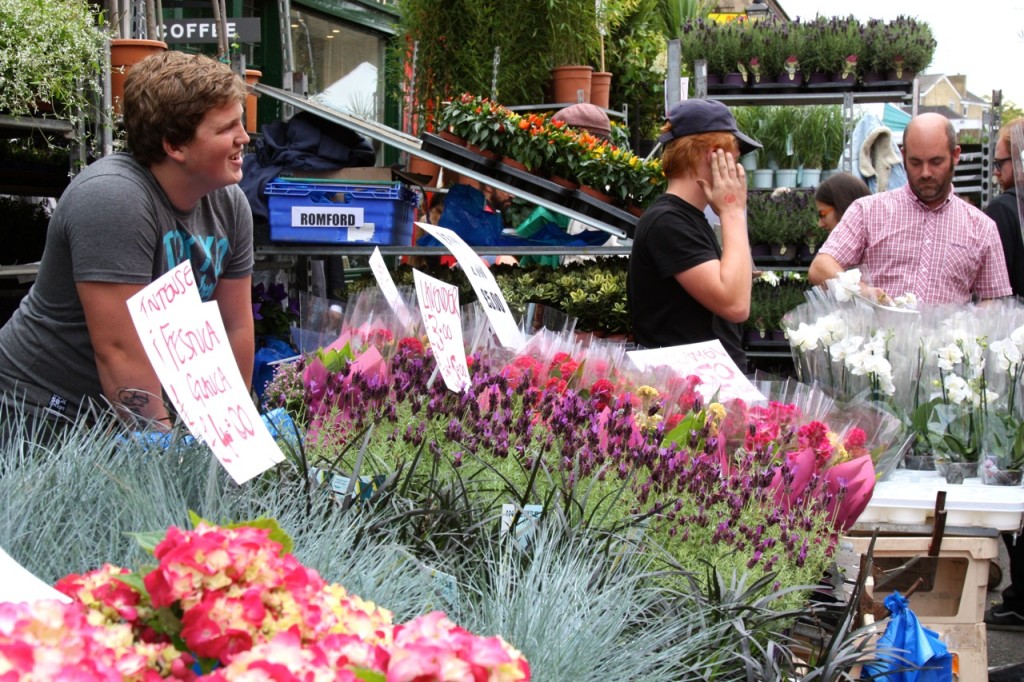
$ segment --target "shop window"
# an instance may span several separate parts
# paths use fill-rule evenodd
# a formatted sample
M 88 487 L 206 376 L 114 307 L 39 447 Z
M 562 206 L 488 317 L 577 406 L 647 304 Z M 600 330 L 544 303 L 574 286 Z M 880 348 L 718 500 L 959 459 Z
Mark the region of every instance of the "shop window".
M 291 30 L 294 65 L 294 71 L 307 74 L 309 95 L 318 101 L 340 111 L 380 122 L 383 118 L 383 74 L 384 42 L 382 37 L 373 33 L 355 28 L 339 19 L 305 9 L 298 10 L 293 7 L 291 14 Z

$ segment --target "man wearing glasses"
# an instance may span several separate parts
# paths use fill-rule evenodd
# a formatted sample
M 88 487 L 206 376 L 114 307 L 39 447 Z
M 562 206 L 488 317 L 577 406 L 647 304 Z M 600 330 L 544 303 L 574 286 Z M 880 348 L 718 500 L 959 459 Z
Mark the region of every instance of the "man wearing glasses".
M 955 131 L 948 119 L 938 113 L 925 113 L 913 118 L 905 130 L 903 156 L 909 182 L 904 186 L 860 199 L 852 205 L 832 232 L 812 263 L 808 273 L 811 283 L 818 285 L 847 269 L 858 267 L 873 290 L 867 292 L 883 303 L 911 291 L 923 303 L 965 303 L 1008 296 L 1012 294 L 997 229 L 992 220 L 952 192 L 952 178 L 960 153 Z
M 996 222 L 1001 240 L 1012 290 L 1016 296 L 1024 296 L 1024 242 L 1022 238 L 1020 212 L 1016 179 L 1023 174 L 1018 170 L 1022 161 L 1020 153 L 1024 143 L 1024 118 L 1017 118 L 1002 127 L 996 144 L 993 171 L 1003 191 L 986 206 L 985 213 Z M 1002 591 L 1003 602 L 986 611 L 984 620 L 989 629 L 1024 630 L 1024 539 L 1004 532 L 1003 537 L 1009 557 L 1010 585 Z
M 1024 241 L 1022 241 L 1021 226 L 1016 185 L 1015 163 L 1012 154 L 1012 149 L 1017 149 L 1019 154 L 1020 146 L 1013 144 L 1012 135 L 1024 136 L 1024 118 L 1017 118 L 1002 127 L 996 144 L 992 170 L 1000 185 L 1002 192 L 985 207 L 984 212 L 995 221 L 999 232 L 1013 295 L 1024 297 Z

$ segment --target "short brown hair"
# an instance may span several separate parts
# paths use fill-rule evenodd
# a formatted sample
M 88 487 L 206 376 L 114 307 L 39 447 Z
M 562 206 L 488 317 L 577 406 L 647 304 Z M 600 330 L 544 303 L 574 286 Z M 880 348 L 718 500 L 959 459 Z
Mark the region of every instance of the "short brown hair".
M 129 149 L 141 164 L 148 166 L 161 161 L 166 156 L 163 146 L 164 139 L 174 145 L 184 144 L 193 139 L 196 129 L 207 112 L 231 102 L 244 102 L 248 90 L 243 80 L 225 64 L 207 56 L 176 51 L 166 51 L 146 58 L 134 66 L 126 76 L 123 106 L 123 120 Z
M 668 178 L 679 177 L 696 172 L 701 162 L 710 151 L 720 148 L 732 152 L 738 161 L 739 151 L 739 143 L 735 136 L 728 132 L 708 132 L 677 138 L 668 142 L 663 152 L 662 158 L 664 175 Z M 665 124 L 662 130 L 666 133 L 670 128 L 670 124 Z

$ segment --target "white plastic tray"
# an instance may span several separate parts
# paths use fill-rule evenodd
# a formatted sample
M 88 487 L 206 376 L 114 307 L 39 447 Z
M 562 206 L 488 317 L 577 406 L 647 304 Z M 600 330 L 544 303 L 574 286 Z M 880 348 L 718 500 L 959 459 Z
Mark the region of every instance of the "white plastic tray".
M 1024 520 L 1024 487 L 992 486 L 982 484 L 979 478 L 968 478 L 961 484 L 949 484 L 934 471 L 914 471 L 899 469 L 894 472 L 889 480 L 877 483 L 869 504 L 856 523 L 927 524 L 935 507 L 936 492 L 946 490 L 947 525 L 990 528 L 1003 531 L 1015 531 L 1020 529 Z

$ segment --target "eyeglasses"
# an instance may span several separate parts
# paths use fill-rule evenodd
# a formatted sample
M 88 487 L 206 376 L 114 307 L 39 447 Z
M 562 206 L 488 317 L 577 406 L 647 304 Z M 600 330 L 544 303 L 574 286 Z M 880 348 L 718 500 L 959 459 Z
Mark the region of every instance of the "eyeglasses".
M 818 215 L 821 220 L 825 218 L 834 212 L 834 208 L 830 206 L 830 208 L 818 210 Z
M 1007 157 L 1003 158 L 993 158 L 993 172 L 1001 172 L 1001 168 L 1003 163 L 1007 162 L 1012 160 L 1012 157 Z

